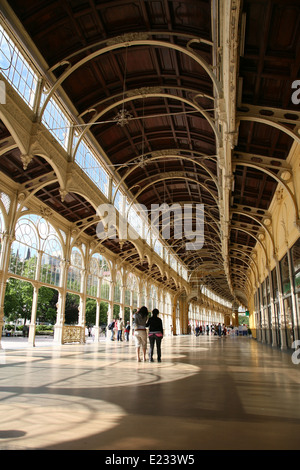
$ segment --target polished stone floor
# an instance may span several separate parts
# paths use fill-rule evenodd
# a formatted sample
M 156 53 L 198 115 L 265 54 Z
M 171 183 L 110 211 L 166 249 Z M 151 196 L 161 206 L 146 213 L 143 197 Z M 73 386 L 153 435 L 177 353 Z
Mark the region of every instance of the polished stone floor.
M 291 353 L 281 351 L 259 343 L 248 337 L 229 337 L 221 339 L 209 336 L 164 337 L 162 345 L 162 363 L 136 362 L 134 343 L 104 341 L 82 345 L 70 345 L 58 346 L 45 342 L 33 348 L 27 346 L 26 342 L 5 343 L 4 348 L 0 350 L 0 450 L 8 449 L 123 450 L 142 450 L 179 449 L 184 450 L 237 449 L 300 449 L 300 365 L 293 364 Z

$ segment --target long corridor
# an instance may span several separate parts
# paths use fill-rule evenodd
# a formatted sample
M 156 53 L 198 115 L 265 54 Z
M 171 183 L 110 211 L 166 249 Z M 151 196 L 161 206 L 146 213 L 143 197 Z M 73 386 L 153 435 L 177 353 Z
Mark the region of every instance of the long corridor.
M 0 396 L 1 400 L 0 437 L 0 450 L 8 449 L 148 450 L 270 449 L 300 449 L 300 366 L 292 362 L 292 353 L 284 352 L 259 343 L 249 337 L 229 337 L 220 339 L 212 336 L 178 336 L 163 338 L 162 363 L 136 362 L 134 341 L 118 343 L 110 341 L 84 345 L 42 346 L 33 348 L 5 349 L 0 350 Z

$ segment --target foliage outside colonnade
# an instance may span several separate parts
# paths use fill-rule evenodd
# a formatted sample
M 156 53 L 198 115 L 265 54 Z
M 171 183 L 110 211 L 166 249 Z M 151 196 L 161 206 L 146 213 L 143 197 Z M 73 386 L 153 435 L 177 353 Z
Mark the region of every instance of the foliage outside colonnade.
M 20 319 L 30 322 L 33 297 L 33 287 L 31 283 L 12 278 L 9 278 L 7 282 L 4 304 L 4 313 L 7 322 L 15 322 Z M 39 323 L 55 324 L 57 311 L 56 306 L 58 299 L 58 291 L 45 286 L 39 288 L 37 311 L 37 319 Z M 66 297 L 65 320 L 65 324 L 77 324 L 78 320 L 78 316 L 79 296 L 68 292 Z M 86 306 L 86 324 L 95 324 L 96 314 L 96 301 L 93 299 L 87 299 Z M 100 324 L 107 324 L 107 315 L 108 305 L 104 302 L 100 302 Z
M 24 319 L 24 322 L 30 320 L 31 316 L 32 303 L 33 299 L 33 287 L 31 283 L 12 278 L 7 281 L 4 303 L 4 314 L 7 321 L 14 322 L 20 319 Z M 39 322 L 51 323 L 55 323 L 56 319 L 56 305 L 58 297 L 58 292 L 52 289 L 42 286 L 39 290 L 38 301 L 38 305 L 37 309 Z

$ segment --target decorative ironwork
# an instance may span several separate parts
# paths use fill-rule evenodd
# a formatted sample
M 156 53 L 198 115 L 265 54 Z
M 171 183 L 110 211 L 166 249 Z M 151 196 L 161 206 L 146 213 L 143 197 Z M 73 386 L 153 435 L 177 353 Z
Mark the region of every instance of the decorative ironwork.
M 137 163 L 138 167 L 143 168 L 148 164 L 147 158 L 143 155 L 141 155 L 136 161 L 136 165 Z
M 63 344 L 70 343 L 78 343 L 82 344 L 85 343 L 85 331 L 84 327 L 71 325 L 73 326 L 68 325 L 68 326 L 64 325 L 63 330 L 63 335 L 62 342 Z
M 134 117 L 125 109 L 121 109 L 114 118 L 114 122 L 115 120 L 119 126 L 123 127 L 128 124 L 128 122 Z
M 148 33 L 134 32 L 132 33 L 127 33 L 123 35 L 118 36 L 114 38 L 107 40 L 107 46 L 112 46 L 117 44 L 126 43 L 130 42 L 135 41 L 147 40 L 149 38 L 149 34 Z

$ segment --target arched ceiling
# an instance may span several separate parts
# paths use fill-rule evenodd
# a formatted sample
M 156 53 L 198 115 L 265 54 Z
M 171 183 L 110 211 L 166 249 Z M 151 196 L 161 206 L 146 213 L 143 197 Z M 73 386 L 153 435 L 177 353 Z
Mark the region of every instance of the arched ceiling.
M 167 241 L 186 265 L 195 282 L 203 283 L 223 297 L 233 301 L 234 296 L 244 301 L 247 284 L 248 261 L 237 254 L 238 249 L 250 257 L 260 225 L 273 197 L 277 184 L 272 175 L 277 175 L 289 154 L 294 138 L 279 129 L 248 117 L 254 114 L 259 117 L 271 116 L 294 131 L 300 112 L 291 101 L 291 84 L 299 75 L 300 49 L 300 6 L 298 0 L 251 0 L 237 1 L 198 0 L 158 1 L 138 0 L 26 0 L 7 0 L 7 4 L 23 26 L 30 39 L 46 62 L 59 94 L 62 88 L 86 126 L 86 132 L 91 132 L 106 156 L 110 170 L 123 182 L 136 200 L 150 209 L 151 204 L 205 204 L 205 242 L 202 249 L 187 251 L 183 242 L 171 236 Z M 225 3 L 229 5 L 228 11 L 238 10 L 237 48 L 240 53 L 236 60 L 236 82 L 234 110 L 236 122 L 235 145 L 230 156 L 233 172 L 230 182 L 230 197 L 228 201 L 231 219 L 228 244 L 230 282 L 224 264 L 221 200 L 225 177 L 221 170 L 219 149 L 224 145 L 218 103 L 219 84 L 223 87 L 225 67 L 220 50 L 222 28 L 226 24 L 224 16 Z M 88 203 L 72 193 L 65 204 L 61 203 L 58 184 L 43 189 L 38 197 L 74 223 L 92 213 Z M 30 178 L 17 162 L 18 156 L 2 156 L 0 169 L 7 174 L 14 172 L 21 183 Z M 50 171 L 37 156 L 28 171 Z M 255 166 L 260 156 L 270 172 L 266 173 Z M 130 114 L 127 122 L 119 117 L 126 112 Z M 126 258 L 124 245 L 120 252 Z M 232 50 L 237 46 L 234 42 L 230 46 Z M 249 217 L 254 211 L 256 219 Z M 291 114 L 283 115 L 282 109 Z

